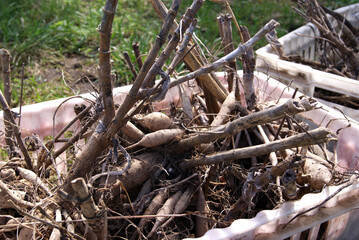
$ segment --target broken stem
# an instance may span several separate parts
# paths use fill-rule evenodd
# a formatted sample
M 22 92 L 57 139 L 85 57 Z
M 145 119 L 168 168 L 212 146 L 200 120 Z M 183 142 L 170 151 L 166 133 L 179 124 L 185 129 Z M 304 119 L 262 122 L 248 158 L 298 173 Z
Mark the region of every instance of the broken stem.
M 11 71 L 10 64 L 10 54 L 8 50 L 4 49 L 0 49 L 0 61 L 2 69 L 2 73 L 4 84 L 4 95 L 8 106 L 11 106 L 11 97 L 12 93 L 11 86 L 11 74 L 10 76 Z M 5 141 L 7 145 L 9 148 L 9 156 L 14 156 L 15 152 L 15 144 L 13 138 L 13 127 L 10 121 L 10 117 L 4 112 L 4 116 L 5 136 Z
M 210 132 L 202 132 L 184 139 L 180 140 L 176 145 L 175 150 L 183 152 L 193 147 L 204 143 L 208 143 L 221 138 L 232 135 L 244 129 L 267 123 L 281 118 L 288 114 L 293 115 L 304 111 L 308 111 L 314 108 L 316 100 L 310 99 L 304 99 L 300 101 L 289 99 L 287 102 L 259 112 L 256 112 L 233 121 L 219 127 Z
M 244 148 L 231 150 L 222 152 L 215 154 L 204 156 L 198 159 L 187 160 L 180 164 L 182 169 L 187 169 L 199 166 L 215 164 L 225 162 L 257 156 L 269 154 L 272 152 L 283 150 L 296 147 L 312 145 L 314 144 L 327 142 L 332 136 L 331 132 L 325 128 L 318 128 L 314 130 L 308 131 L 309 135 L 306 133 L 301 133 L 294 136 L 289 137 L 285 139 L 278 140 L 265 144 L 258 145 Z
M 107 127 L 110 123 L 115 114 L 115 110 L 113 98 L 112 87 L 112 79 L 113 77 L 111 73 L 110 44 L 112 32 L 112 26 L 114 17 L 116 10 L 118 0 L 107 0 L 103 9 L 103 16 L 102 21 L 99 27 L 98 31 L 100 35 L 99 61 L 99 68 L 98 68 L 100 83 L 100 89 L 102 96 L 104 107 L 105 112 L 104 116 L 103 121 L 104 126 Z
M 198 77 L 204 74 L 209 73 L 218 69 L 219 68 L 229 64 L 229 62 L 233 61 L 237 58 L 242 55 L 260 39 L 265 36 L 268 32 L 272 31 L 275 27 L 279 25 L 279 23 L 274 20 L 271 20 L 249 40 L 245 43 L 244 44 L 240 44 L 239 47 L 227 55 L 221 58 L 213 63 L 203 67 L 197 70 L 177 79 L 171 82 L 170 88 L 171 87 L 173 87 L 184 82 Z
M 95 165 L 97 157 L 108 147 L 114 137 L 119 132 L 120 128 L 124 126 L 128 120 L 128 113 L 137 101 L 137 94 L 141 86 L 146 75 L 153 64 L 159 51 L 166 40 L 170 27 L 172 24 L 179 9 L 181 1 L 179 0 L 174 0 L 162 28 L 153 45 L 143 66 L 137 76 L 131 89 L 107 129 L 103 129 L 97 128 L 97 129 L 84 147 L 84 149 L 76 157 L 76 161 L 65 180 L 63 187 L 66 191 L 70 192 L 73 190 L 70 186 L 71 180 L 76 178 L 85 176 L 92 168 Z

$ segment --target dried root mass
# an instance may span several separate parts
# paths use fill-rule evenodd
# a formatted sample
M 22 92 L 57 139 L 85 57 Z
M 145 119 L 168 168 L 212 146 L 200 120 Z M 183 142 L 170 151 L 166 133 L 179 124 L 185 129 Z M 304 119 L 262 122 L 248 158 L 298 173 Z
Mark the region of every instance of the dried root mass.
M 284 202 L 299 199 L 306 193 L 322 191 L 323 187 L 343 181 L 348 177 L 337 172 L 335 166 L 335 155 L 326 148 L 328 142 L 337 140 L 335 134 L 324 128 L 309 130 L 306 124 L 296 120 L 296 114 L 316 109 L 316 101 L 310 98 L 290 99 L 280 104 L 269 107 L 259 102 L 253 90 L 252 45 L 267 33 L 271 32 L 278 23 L 272 20 L 251 38 L 244 27 L 240 28 L 246 36 L 237 49 L 225 48 L 225 55 L 212 63 L 200 56 L 201 49 L 190 40 L 196 23 L 194 16 L 204 1 L 194 1 L 182 18 L 180 24 L 176 23 L 175 18 L 181 2 L 174 0 L 169 10 L 159 1 L 150 1 L 165 23 L 144 62 L 140 59 L 137 44 L 133 45 L 140 71 L 136 75 L 134 84 L 125 99 L 116 111 L 111 87 L 106 84 L 110 79 L 109 48 L 112 22 L 117 2 L 108 0 L 104 9 L 104 16 L 99 31 L 101 38 L 99 70 L 101 74 L 100 99 L 77 111 L 80 128 L 65 138 L 68 126 L 57 136 L 46 143 L 35 137 L 23 144 L 4 97 L 0 99 L 7 116 L 13 126 L 13 142 L 20 145 L 23 157 L 11 156 L 7 162 L 0 162 L 0 201 L 2 208 L 2 235 L 7 238 L 15 238 L 18 232 L 22 239 L 34 238 L 102 239 L 117 237 L 132 239 L 148 239 L 179 238 L 201 236 L 210 228 L 226 226 L 237 218 L 250 218 L 263 209 L 272 209 Z M 230 84 L 220 81 L 213 73 L 240 60 L 246 63 L 245 76 L 241 77 L 232 69 L 228 70 Z M 163 99 L 170 88 L 178 88 L 181 101 L 169 104 L 159 112 L 153 111 L 156 102 Z M 170 75 L 176 76 L 175 67 L 182 59 L 192 72 L 171 81 Z M 224 44 L 233 44 L 227 24 L 221 24 Z M 70 171 L 66 172 L 57 162 L 59 155 L 66 155 Z M 240 81 L 245 81 L 245 102 L 240 101 Z M 178 49 L 169 68 L 163 67 L 178 45 Z M 62 148 L 54 150 L 54 145 L 61 141 L 65 143 Z M 168 35 L 170 40 L 165 46 Z

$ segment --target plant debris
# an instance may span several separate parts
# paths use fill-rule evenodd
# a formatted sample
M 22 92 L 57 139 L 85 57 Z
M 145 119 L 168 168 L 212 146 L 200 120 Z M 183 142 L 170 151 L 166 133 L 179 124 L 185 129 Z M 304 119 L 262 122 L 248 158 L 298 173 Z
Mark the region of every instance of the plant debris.
M 301 53 L 290 55 L 285 55 L 285 50 L 277 38 L 275 31 L 267 35 L 267 39 L 277 55 L 283 60 L 306 65 L 318 70 L 355 80 L 359 80 L 359 31 L 356 25 L 346 19 L 346 17 L 337 12 L 331 10 L 322 5 L 316 0 L 309 0 L 305 1 L 296 1 L 298 6 L 293 9 L 316 28 L 318 32 L 317 36 L 313 36 L 315 42 L 311 47 L 314 52 L 314 59 L 307 59 L 300 55 Z M 313 96 L 327 101 L 337 103 L 346 107 L 358 109 L 359 103 L 359 99 L 355 97 L 339 93 L 333 92 L 327 89 L 316 88 Z M 308 38 L 308 36 L 303 36 L 299 35 L 298 38 Z
M 219 19 L 222 40 L 225 55 L 212 63 L 208 63 L 199 46 L 191 39 L 197 23 L 195 16 L 204 1 L 195 0 L 182 17 L 179 24 L 175 20 L 181 1 L 174 0 L 169 10 L 158 0 L 150 1 L 164 23 L 145 61 L 141 59 L 137 43 L 133 45 L 136 61 L 140 69 L 134 76 L 134 82 L 124 101 L 118 105 L 113 100 L 110 54 L 110 42 L 112 23 L 117 4 L 117 0 L 107 0 L 103 12 L 103 18 L 100 26 L 99 95 L 96 102 L 90 101 L 87 106 L 76 106 L 77 117 L 49 141 L 43 143 L 36 135 L 27 138 L 24 145 L 17 124 L 2 93 L 0 99 L 7 121 L 11 123 L 12 131 L 7 131 L 9 159 L 0 163 L 1 236 L 8 239 L 63 239 L 103 239 L 119 237 L 129 239 L 151 239 L 199 237 L 211 228 L 228 226 L 235 218 L 251 218 L 263 209 L 272 209 L 284 202 L 299 199 L 306 193 L 320 191 L 326 186 L 341 183 L 351 177 L 335 171 L 335 155 L 326 148 L 328 141 L 336 141 L 336 135 L 325 128 L 309 130 L 306 123 L 296 121 L 295 114 L 316 109 L 316 101 L 310 98 L 292 99 L 277 103 L 260 103 L 253 89 L 254 63 L 252 45 L 274 29 L 279 24 L 273 19 L 251 38 L 244 26 L 239 27 L 243 42 L 235 49 L 232 42 L 230 24 L 233 16 L 226 16 Z M 170 108 L 154 109 L 154 103 L 163 100 L 170 88 L 178 88 L 181 101 L 177 106 L 172 102 Z M 64 152 L 67 157 L 67 163 L 73 162 L 69 172 L 55 160 Z M 183 76 L 176 72 L 175 67 L 183 61 L 191 72 Z M 228 72 L 228 81 L 219 79 L 214 73 L 224 67 Z M 235 61 L 242 61 L 245 70 L 243 78 L 237 74 Z M 76 123 L 81 127 L 70 136 L 66 135 L 67 128 Z M 241 83 L 245 89 L 245 102 L 241 101 Z M 62 147 L 55 150 L 53 145 L 63 141 Z M 14 153 L 16 145 L 20 147 L 21 155 Z M 128 57 L 127 62 L 134 72 L 133 64 Z M 165 62 L 171 60 L 170 66 L 166 67 Z M 3 70 L 4 78 L 10 73 Z M 3 69 L 7 67 L 2 59 Z

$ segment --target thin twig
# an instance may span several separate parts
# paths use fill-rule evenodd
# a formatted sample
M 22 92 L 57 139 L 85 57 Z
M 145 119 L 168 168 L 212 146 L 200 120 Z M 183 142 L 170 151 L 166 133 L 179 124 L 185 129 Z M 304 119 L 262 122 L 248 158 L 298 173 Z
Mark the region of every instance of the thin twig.
M 279 136 L 279 134 L 284 124 L 284 122 L 286 118 L 287 117 L 284 117 L 281 122 L 277 131 L 275 135 L 274 140 L 277 140 Z M 292 95 L 292 99 L 294 99 L 296 94 L 298 90 L 298 89 L 297 87 Z
M 21 209 L 11 200 L 9 200 L 10 202 L 16 210 L 16 211 L 20 213 L 20 214 L 35 220 L 49 226 L 60 230 L 61 232 L 66 233 L 71 237 L 78 239 L 85 240 L 85 238 L 84 238 L 79 235 L 75 233 L 71 233 L 66 230 L 68 229 L 66 229 L 58 224 L 59 223 L 55 223 L 49 222 L 34 216 L 33 215 L 26 212 Z
M 36 206 L 34 205 L 40 204 L 42 203 L 38 203 L 34 204 L 25 200 L 19 198 L 8 188 L 6 184 L 1 181 L 3 180 L 0 180 L 0 186 L 1 194 L 6 196 L 9 202 L 10 201 L 14 203 L 15 201 L 16 205 L 18 205 L 25 208 L 32 208 Z
M 314 108 L 316 100 L 310 99 L 304 99 L 300 101 L 290 99 L 284 103 L 262 111 L 253 113 L 238 119 L 232 121 L 215 129 L 215 133 L 206 133 L 208 132 L 199 133 L 195 135 L 191 135 L 187 138 L 185 138 L 176 143 L 176 150 L 181 151 L 186 151 L 192 147 L 197 146 L 203 143 L 208 143 L 218 139 L 223 138 L 227 136 L 235 134 L 241 130 L 256 126 L 260 124 L 264 124 L 281 118 L 289 114 L 296 114 L 304 111 L 308 111 Z
M 137 76 L 137 73 L 134 68 L 133 64 L 127 51 L 124 51 L 123 53 L 125 60 L 131 71 L 134 77 L 134 80 Z
M 21 83 L 20 94 L 19 105 L 20 103 L 19 108 L 19 118 L 18 125 L 21 126 L 21 117 L 22 109 L 23 99 L 23 95 L 24 79 L 24 63 L 22 63 L 21 78 Z
M 95 176 L 92 176 L 88 182 L 89 185 L 92 185 L 94 181 L 103 176 L 119 176 L 125 173 L 130 169 L 131 165 L 131 157 L 126 150 L 126 149 L 121 146 L 116 138 L 114 138 L 113 143 L 114 143 L 113 152 L 114 155 L 117 161 L 118 157 L 117 148 L 120 148 L 121 152 L 122 152 L 127 162 L 127 165 L 120 171 L 109 171 L 94 175 Z
M 55 133 L 56 117 L 57 113 L 63 104 L 67 103 L 66 102 L 71 100 L 72 99 L 76 98 L 80 98 L 88 102 L 93 104 L 94 106 L 95 104 L 95 102 L 89 99 L 81 97 L 82 96 L 72 96 L 74 97 L 70 97 L 66 99 L 58 105 L 53 115 L 53 123 L 52 136 L 54 140 L 55 138 Z
M 202 1 L 194 1 L 192 5 L 186 11 L 183 17 L 182 16 L 181 24 L 179 24 L 177 28 L 172 35 L 172 36 L 165 48 L 162 52 L 159 57 L 151 68 L 144 81 L 144 83 L 143 87 L 153 87 L 155 78 L 156 77 L 156 73 L 158 73 L 158 69 L 161 69 L 165 62 L 170 56 L 171 54 L 175 49 L 179 42 L 182 35 L 181 33 L 187 31 L 187 30 L 190 26 L 198 10 L 199 10 L 203 3 Z
M 244 44 L 240 44 L 238 48 L 233 51 L 229 54 L 221 58 L 213 63 L 203 67 L 195 71 L 177 79 L 171 82 L 170 88 L 171 87 L 173 87 L 179 84 L 184 82 L 198 77 L 206 73 L 209 73 L 216 70 L 221 67 L 225 66 L 226 65 L 230 62 L 234 60 L 243 54 L 251 47 L 260 39 L 265 36 L 268 32 L 272 31 L 275 27 L 279 25 L 275 20 L 271 20 L 249 40 L 245 43 Z
M 138 42 L 136 42 L 132 44 L 132 47 L 136 58 L 136 62 L 138 66 L 139 69 L 141 69 L 143 64 L 141 56 L 139 49 L 139 45 Z
M 27 168 L 31 170 L 33 170 L 32 161 L 28 152 L 21 137 L 21 133 L 19 129 L 19 127 L 16 123 L 9 107 L 4 96 L 3 95 L 1 90 L 0 92 L 0 102 L 3 108 L 4 113 L 9 121 L 10 124 L 12 125 L 15 137 L 22 153 L 23 153 Z
M 297 214 L 293 217 L 284 225 L 282 229 L 283 229 L 286 227 L 293 221 L 297 218 L 313 210 L 322 206 L 327 202 L 330 200 L 339 193 L 346 188 L 352 185 L 357 178 L 357 177 L 354 179 L 352 179 L 348 182 L 335 191 L 335 192 L 326 198 L 325 200 L 318 204 L 304 211 Z

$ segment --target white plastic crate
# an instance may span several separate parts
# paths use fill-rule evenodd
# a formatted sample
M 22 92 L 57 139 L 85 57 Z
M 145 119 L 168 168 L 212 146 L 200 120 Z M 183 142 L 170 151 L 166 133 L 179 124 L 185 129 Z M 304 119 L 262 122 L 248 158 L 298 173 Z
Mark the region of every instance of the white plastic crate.
M 254 239 L 271 239 L 275 240 L 288 238 L 292 240 L 297 239 L 359 239 L 359 233 L 356 226 L 359 218 L 358 212 L 353 210 L 359 206 L 359 180 L 352 185 L 344 189 L 332 199 L 320 207 L 299 217 L 283 229 L 283 227 L 292 217 L 320 203 L 326 199 L 340 188 L 340 186 L 331 186 L 326 188 L 320 193 L 306 194 L 299 200 L 286 202 L 274 210 L 265 210 L 258 213 L 254 218 L 248 219 L 238 219 L 233 222 L 230 227 L 210 230 L 202 237 L 196 239 L 201 240 Z M 359 170 L 359 123 L 354 121 L 349 128 L 347 121 L 340 112 L 319 103 L 320 109 L 314 110 L 301 114 L 302 117 L 318 126 L 325 126 L 334 132 L 341 128 L 345 128 L 339 132 L 336 149 L 338 162 L 342 170 L 355 169 Z M 294 92 L 293 89 L 264 74 L 256 72 L 254 84 L 259 101 L 263 102 L 274 101 L 280 98 L 290 98 Z M 327 226 L 324 231 L 319 231 L 321 228 Z M 304 94 L 297 93 L 297 97 Z
M 257 69 L 269 75 L 294 88 L 297 87 L 302 92 L 309 96 L 313 96 L 316 88 L 347 95 L 359 99 L 359 81 L 320 71 L 304 65 L 279 59 L 270 45 L 268 45 L 256 51 L 257 56 L 256 65 Z M 313 24 L 309 23 L 280 38 L 279 40 L 283 46 L 285 54 L 290 55 L 295 54 L 299 55 L 308 60 L 316 60 L 318 45 L 318 41 L 314 38 L 320 36 L 318 29 Z M 344 16 L 355 26 L 359 27 L 359 3 L 337 9 L 336 11 Z M 359 121 L 359 112 L 358 108 L 354 109 L 319 99 L 322 103 L 332 107 L 336 107 L 343 111 L 348 116 Z M 341 23 L 339 23 L 331 17 L 328 17 L 334 27 L 340 27 Z
M 324 189 L 320 194 L 307 194 L 301 200 L 288 202 L 282 205 L 278 209 L 261 211 L 254 219 L 236 219 L 229 228 L 209 230 L 201 239 L 211 240 L 232 239 L 281 239 L 285 238 L 298 239 L 310 229 L 307 239 L 318 239 L 320 225 L 329 224 L 324 234 L 325 239 L 342 239 L 343 233 L 347 227 L 356 226 L 358 215 L 350 214 L 351 210 L 359 206 L 359 182 L 356 183 L 340 192 L 336 197 L 319 208 L 301 217 L 283 229 L 280 228 L 295 215 L 321 202 L 339 188 L 334 186 Z M 339 133 L 336 150 L 339 162 L 342 168 L 353 169 L 358 167 L 359 155 L 359 124 L 355 122 L 347 129 L 347 120 L 342 117 L 339 112 L 322 105 L 323 109 L 311 111 L 301 115 L 319 126 L 327 126 L 334 132 L 341 128 L 345 128 Z M 60 99 L 26 106 L 22 110 L 22 132 L 25 136 L 36 132 L 42 137 L 52 134 L 53 125 L 52 118 L 55 111 L 64 99 Z M 281 98 L 290 98 L 294 90 L 289 88 L 264 74 L 256 72 L 254 84 L 259 101 L 264 102 L 272 101 Z M 73 109 L 74 104 L 86 103 L 82 98 L 74 98 L 61 106 L 58 112 L 58 116 L 54 128 L 56 133 L 75 116 Z M 156 104 L 158 110 L 169 107 L 171 103 L 180 104 L 180 98 L 177 88 L 172 88 L 166 96 L 165 100 Z M 114 89 L 115 102 L 120 104 L 130 89 L 130 85 Z M 81 96 L 93 99 L 93 95 L 87 94 Z M 0 120 L 0 130 L 3 130 L 3 124 Z M 350 237 L 355 237 L 352 231 Z M 0 119 L 3 114 L 0 110 Z M 223 73 L 218 75 L 223 78 Z

